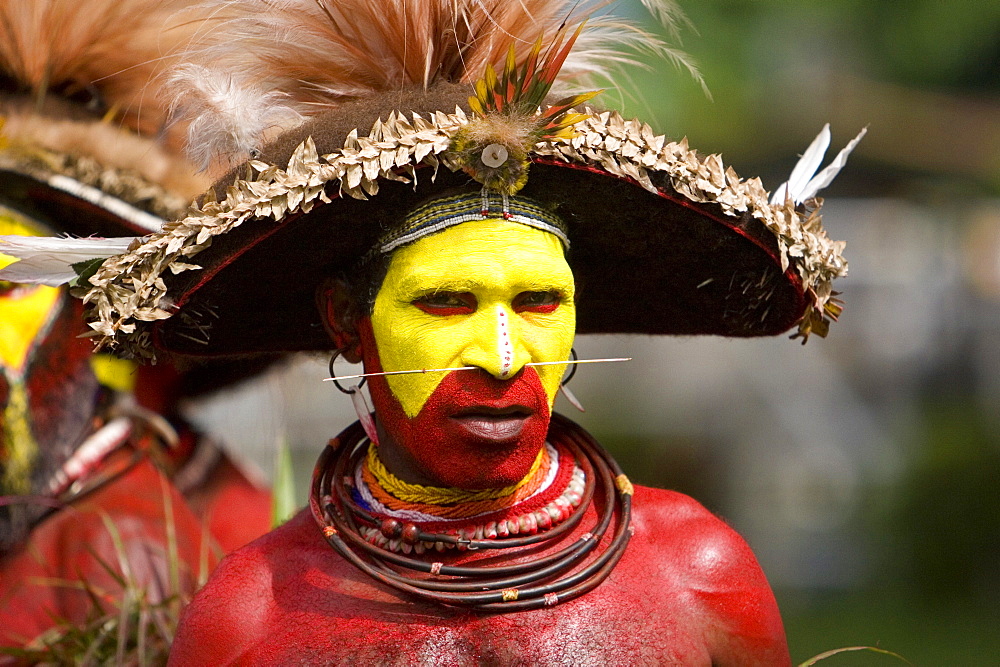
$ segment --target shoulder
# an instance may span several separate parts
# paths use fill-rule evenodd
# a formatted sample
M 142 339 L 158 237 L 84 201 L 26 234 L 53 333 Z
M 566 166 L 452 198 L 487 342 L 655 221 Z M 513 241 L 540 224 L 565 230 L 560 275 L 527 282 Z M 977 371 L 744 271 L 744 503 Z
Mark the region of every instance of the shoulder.
M 636 486 L 633 503 L 634 542 L 653 559 L 657 567 L 668 568 L 672 577 L 681 578 L 698 590 L 706 592 L 734 588 L 763 587 L 769 591 L 766 580 L 752 551 L 744 539 L 726 523 L 692 498 L 677 492 Z
M 205 585 L 194 597 L 183 613 L 171 651 L 171 664 L 195 665 L 202 664 L 227 664 L 238 659 L 259 644 L 270 630 L 272 617 L 278 613 L 275 593 L 283 587 L 282 581 L 301 579 L 309 568 L 310 552 L 315 549 L 317 530 L 308 511 L 304 511 L 282 526 L 226 556 L 214 571 Z
M 674 591 L 682 597 L 688 610 L 697 616 L 719 664 L 787 664 L 788 656 L 783 627 L 775 598 L 762 569 L 748 544 L 735 530 L 695 500 L 681 493 L 636 486 L 633 516 L 635 542 L 644 568 L 671 582 Z
M 736 531 L 694 499 L 684 494 L 672 491 L 636 486 L 633 498 L 633 521 L 636 537 L 652 546 L 669 551 L 673 558 L 687 563 L 696 571 L 707 570 L 709 574 L 719 568 L 736 567 L 747 564 L 757 565 L 749 547 Z

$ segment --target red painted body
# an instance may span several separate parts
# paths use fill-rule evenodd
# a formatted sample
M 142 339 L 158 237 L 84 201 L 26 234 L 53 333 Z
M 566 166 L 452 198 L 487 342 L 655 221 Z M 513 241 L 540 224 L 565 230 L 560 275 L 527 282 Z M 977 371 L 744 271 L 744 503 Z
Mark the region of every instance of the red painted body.
M 170 593 L 167 557 L 167 516 L 176 533 L 179 558 L 182 564 L 181 591 L 191 592 L 198 579 L 198 568 L 203 556 L 203 529 L 201 523 L 178 492 L 150 462 L 146 460 L 77 503 L 52 515 L 35 528 L 26 547 L 8 556 L 0 567 L 0 646 L 20 646 L 54 625 L 57 619 L 80 623 L 93 612 L 93 604 L 77 582 L 85 581 L 93 590 L 102 591 L 106 611 L 115 609 L 114 601 L 121 598 L 122 588 L 101 564 L 106 562 L 115 572 L 122 573 L 121 560 L 105 521 L 112 523 L 120 536 L 131 578 L 149 591 L 153 601 Z M 217 559 L 213 551 L 208 548 L 206 564 L 211 567 Z
M 183 493 L 147 460 L 94 493 L 44 519 L 22 540 L 0 559 L 0 646 L 21 646 L 62 620 L 80 625 L 92 611 L 92 603 L 78 585 L 84 581 L 112 601 L 120 598 L 121 589 L 101 564 L 102 560 L 121 572 L 118 557 L 101 516 L 106 516 L 122 534 L 132 572 L 139 583 L 163 588 L 168 580 L 164 499 L 172 506 L 181 560 L 195 569 L 202 560 L 202 538 L 209 536 L 207 563 L 214 564 L 220 554 L 244 545 L 270 530 L 271 493 L 250 481 L 224 453 L 218 453 L 194 431 L 182 427 L 179 446 L 158 457 L 168 475 L 182 477 L 189 462 L 208 458 L 197 474 L 189 475 Z M 33 342 L 26 373 L 30 405 L 27 428 L 39 444 L 40 455 L 61 462 L 96 426 L 100 412 L 98 384 L 89 364 L 92 345 L 81 337 L 82 305 L 65 294 L 46 331 Z M 169 415 L 181 397 L 168 373 L 141 373 L 136 392 L 137 400 L 159 413 Z M 83 481 L 98 479 L 107 471 L 116 470 L 127 453 L 120 450 L 85 475 Z M 7 427 L 2 418 L 8 382 L 0 371 L 0 430 Z M 193 593 L 195 578 L 193 571 L 181 588 L 185 594 Z
M 636 487 L 633 522 L 636 531 L 620 563 L 598 588 L 580 598 L 547 609 L 507 614 L 480 614 L 418 602 L 385 588 L 353 567 L 328 547 L 309 513 L 304 511 L 285 525 L 226 558 L 185 612 L 171 655 L 171 665 L 280 664 L 483 665 L 763 665 L 779 667 L 790 664 L 781 621 L 771 590 L 747 544 L 730 528 L 689 497 L 674 492 Z M 582 533 L 592 517 L 588 517 L 570 540 Z M 477 558 L 467 551 L 457 561 Z
M 148 460 L 91 495 L 43 520 L 32 532 L 24 548 L 0 560 L 0 646 L 21 646 L 54 625 L 54 618 L 80 624 L 93 610 L 89 599 L 72 584 L 83 581 L 97 590 L 107 591 L 107 601 L 119 599 L 121 590 L 101 564 L 101 560 L 122 572 L 111 537 L 101 516 L 105 515 L 120 531 L 133 575 L 139 583 L 150 585 L 152 591 L 166 590 L 168 572 L 165 500 L 171 508 L 181 561 L 188 570 L 180 588 L 185 595 L 193 594 L 201 561 L 213 567 L 220 555 L 246 544 L 269 530 L 270 494 L 249 481 L 225 456 L 203 483 L 183 497 L 168 479 Z
M 211 467 L 204 479 L 194 486 L 183 490 L 184 497 L 196 516 L 200 517 L 209 530 L 215 544 L 224 554 L 247 544 L 271 529 L 272 498 L 270 490 L 253 481 L 229 457 L 225 451 L 221 451 L 218 459 Z M 181 388 L 183 375 L 167 363 L 154 366 L 140 366 L 137 370 L 138 380 L 134 391 L 136 399 L 141 405 L 162 415 L 175 415 L 178 404 L 185 398 Z M 183 466 L 186 460 L 197 456 L 196 449 L 203 445 L 200 434 L 182 425 L 182 443 L 173 457 L 176 467 Z M 185 423 L 181 417 L 171 416 L 172 421 Z
M 202 484 L 184 493 L 184 497 L 194 514 L 201 519 L 213 539 L 214 545 L 225 554 L 247 544 L 271 529 L 272 500 L 271 492 L 250 480 L 224 453 L 220 460 Z

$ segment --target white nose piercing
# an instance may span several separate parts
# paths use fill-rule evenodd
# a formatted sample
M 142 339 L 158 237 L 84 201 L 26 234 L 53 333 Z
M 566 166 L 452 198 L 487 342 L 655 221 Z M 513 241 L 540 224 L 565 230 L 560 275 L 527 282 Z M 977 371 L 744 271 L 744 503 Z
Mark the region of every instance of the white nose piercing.
M 508 379 L 513 366 L 513 348 L 510 335 L 507 313 L 502 305 L 497 305 L 498 347 L 498 352 L 500 360 L 500 375 L 501 379 Z

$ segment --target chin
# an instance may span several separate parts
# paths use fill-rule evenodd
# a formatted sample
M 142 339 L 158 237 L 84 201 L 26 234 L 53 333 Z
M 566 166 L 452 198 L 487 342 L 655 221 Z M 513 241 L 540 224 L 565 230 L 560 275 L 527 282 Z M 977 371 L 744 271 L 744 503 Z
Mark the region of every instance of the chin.
M 500 488 L 515 484 L 527 476 L 544 444 L 548 425 L 548 415 L 530 420 L 517 438 L 500 440 L 466 435 L 462 437 L 445 438 L 437 443 L 440 447 L 436 457 L 424 466 L 427 476 L 443 486 L 470 489 Z

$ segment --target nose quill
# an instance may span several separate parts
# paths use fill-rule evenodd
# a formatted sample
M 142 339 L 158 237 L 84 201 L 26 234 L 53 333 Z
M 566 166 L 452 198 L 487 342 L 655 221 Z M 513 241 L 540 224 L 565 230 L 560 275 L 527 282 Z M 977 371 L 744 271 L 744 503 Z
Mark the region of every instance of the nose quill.
M 323 382 L 328 382 L 368 377 L 423 373 L 477 370 L 475 366 L 465 366 L 463 367 L 420 369 L 400 370 L 346 375 L 324 378 Z M 632 357 L 624 357 L 620 358 L 607 358 L 585 359 L 545 362 L 527 362 L 524 366 L 540 366 L 622 362 L 632 361 Z

